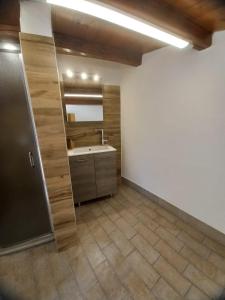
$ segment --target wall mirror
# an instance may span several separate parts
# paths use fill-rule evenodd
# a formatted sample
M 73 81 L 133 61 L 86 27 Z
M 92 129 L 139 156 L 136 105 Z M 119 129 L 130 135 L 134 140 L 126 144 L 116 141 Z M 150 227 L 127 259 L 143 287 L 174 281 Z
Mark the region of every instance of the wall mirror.
M 72 82 L 67 80 L 66 83 L 64 80 L 64 89 L 63 93 L 64 93 L 63 99 L 64 105 L 64 111 L 66 115 L 66 121 L 71 123 L 82 122 L 103 122 L 103 90 L 101 85 L 87 82 L 83 83 Z

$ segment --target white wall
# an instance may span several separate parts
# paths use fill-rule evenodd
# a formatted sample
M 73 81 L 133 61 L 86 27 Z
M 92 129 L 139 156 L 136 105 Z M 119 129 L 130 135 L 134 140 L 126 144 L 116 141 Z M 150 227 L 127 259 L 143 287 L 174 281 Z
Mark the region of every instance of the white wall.
M 22 0 L 20 3 L 20 18 L 21 32 L 46 36 L 52 37 L 51 13 L 51 6 L 48 4 L 35 1 L 26 0 Z
M 123 75 L 125 71 L 131 69 L 135 68 L 116 63 L 91 58 L 83 57 L 68 55 L 57 55 L 57 59 L 60 77 L 62 78 L 62 73 L 66 73 L 67 69 L 69 69 L 76 73 L 85 72 L 89 74 L 93 74 L 97 73 L 102 79 L 102 84 L 116 85 L 120 85 Z
M 225 233 L 225 32 L 215 34 L 213 46 L 206 50 L 198 52 L 192 49 L 179 50 L 169 47 L 158 50 L 144 56 L 142 67 L 130 70 L 126 75 L 122 83 L 122 145 L 123 157 L 122 175 L 146 189 L 224 233 Z

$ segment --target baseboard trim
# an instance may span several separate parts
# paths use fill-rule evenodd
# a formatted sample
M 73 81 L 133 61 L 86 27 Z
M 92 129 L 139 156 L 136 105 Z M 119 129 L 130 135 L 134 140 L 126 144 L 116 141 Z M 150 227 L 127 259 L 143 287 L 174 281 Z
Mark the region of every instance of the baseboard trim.
M 203 233 L 204 234 L 211 239 L 212 239 L 225 246 L 225 234 L 224 234 L 203 222 L 199 220 L 180 209 L 169 203 L 165 200 L 146 190 L 140 186 L 126 178 L 122 177 L 122 182 L 153 201 L 169 211 L 170 212 L 176 216 L 180 218 L 185 222 L 192 226 Z
M 8 255 L 11 254 L 25 250 L 30 248 L 44 244 L 50 242 L 54 240 L 54 237 L 52 233 L 50 233 L 33 239 L 22 243 L 8 248 L 0 248 L 0 256 Z

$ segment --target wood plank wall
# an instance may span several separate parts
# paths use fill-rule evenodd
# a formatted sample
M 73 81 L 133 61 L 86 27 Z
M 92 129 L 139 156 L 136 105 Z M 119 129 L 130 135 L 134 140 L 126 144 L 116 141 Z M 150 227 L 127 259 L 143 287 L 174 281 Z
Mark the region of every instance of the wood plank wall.
M 120 87 L 118 86 L 113 86 L 105 85 L 103 88 L 103 102 L 104 122 L 104 126 L 105 138 L 108 139 L 108 143 L 117 149 L 117 173 L 120 178 L 121 174 L 121 125 L 120 102 Z
M 68 158 L 67 153 L 65 129 L 63 117 L 61 96 L 60 91 L 56 58 L 54 40 L 52 38 L 29 34 L 21 33 L 20 40 L 25 68 L 31 100 L 32 107 L 37 133 L 44 172 L 48 193 L 55 238 L 59 250 L 66 249 L 74 243 L 76 230 L 75 215 Z
M 104 122 L 95 122 L 71 123 L 66 123 L 66 130 L 67 138 L 72 140 L 75 147 L 80 147 L 93 145 L 97 145 L 101 144 L 101 134 L 96 132 L 96 128 L 104 128 L 105 138 L 108 139 L 108 143 L 117 149 L 117 169 L 118 177 L 122 176 L 121 175 L 121 137 L 120 114 L 120 86 L 104 85 L 103 88 L 103 106 Z

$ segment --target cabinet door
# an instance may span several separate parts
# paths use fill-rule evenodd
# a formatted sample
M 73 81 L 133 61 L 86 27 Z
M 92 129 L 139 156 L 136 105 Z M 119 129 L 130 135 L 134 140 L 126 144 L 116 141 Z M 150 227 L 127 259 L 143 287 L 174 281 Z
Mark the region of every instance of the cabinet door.
M 75 202 L 76 203 L 85 201 L 96 198 L 96 191 L 95 176 L 94 159 L 93 155 L 79 155 L 81 156 L 76 156 L 70 157 L 70 166 L 72 183 Z
M 99 197 L 111 194 L 116 193 L 117 189 L 117 184 L 116 163 L 116 152 L 109 152 L 107 153 L 100 153 L 95 155 L 95 164 L 96 178 L 97 196 Z

